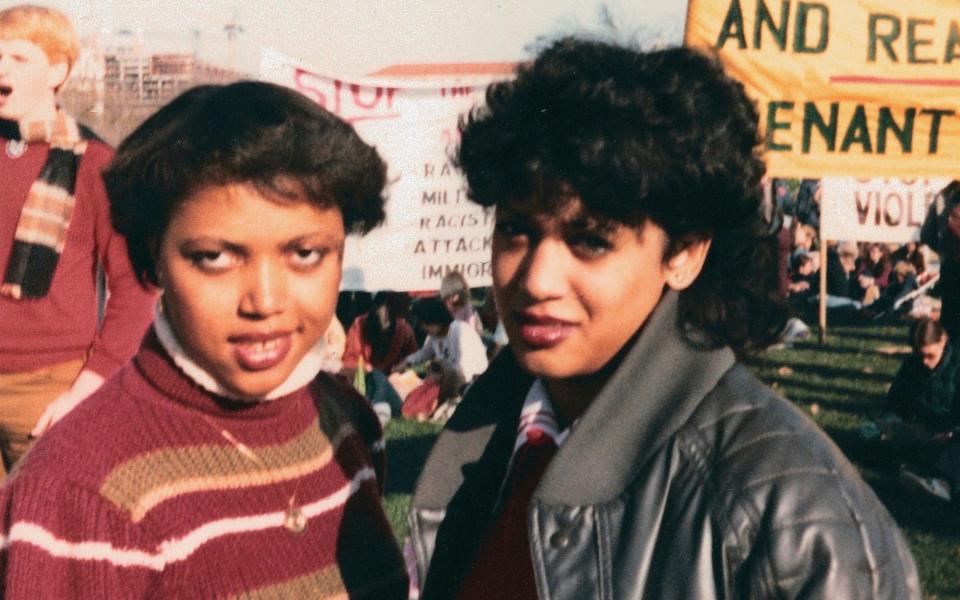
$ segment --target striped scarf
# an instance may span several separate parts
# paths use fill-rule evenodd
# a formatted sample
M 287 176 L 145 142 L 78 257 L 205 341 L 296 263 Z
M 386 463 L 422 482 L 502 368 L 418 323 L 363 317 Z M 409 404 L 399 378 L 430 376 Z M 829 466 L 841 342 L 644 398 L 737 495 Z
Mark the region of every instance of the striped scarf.
M 29 143 L 42 142 L 50 144 L 49 156 L 29 191 L 18 221 L 9 262 L 0 289 L 0 295 L 12 298 L 41 298 L 48 293 L 59 257 L 63 250 L 75 203 L 75 182 L 79 164 L 87 145 L 75 120 L 65 113 L 59 111 L 52 121 L 23 122 L 17 127 L 4 127 L 5 134 L 9 128 L 10 139 L 21 140 Z

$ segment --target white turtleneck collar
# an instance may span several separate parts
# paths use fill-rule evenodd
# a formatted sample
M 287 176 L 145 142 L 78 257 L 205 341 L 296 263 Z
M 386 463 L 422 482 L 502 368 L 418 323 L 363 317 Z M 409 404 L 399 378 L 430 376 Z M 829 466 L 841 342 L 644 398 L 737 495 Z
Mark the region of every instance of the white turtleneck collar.
M 160 303 L 158 303 L 153 326 L 161 344 L 177 366 L 195 383 L 209 392 L 222 397 L 249 402 L 268 401 L 284 396 L 308 384 L 324 367 L 327 361 L 325 340 L 321 338 L 304 356 L 285 381 L 272 391 L 261 397 L 239 397 L 227 390 L 208 372 L 189 357 L 183 349 L 164 314 Z

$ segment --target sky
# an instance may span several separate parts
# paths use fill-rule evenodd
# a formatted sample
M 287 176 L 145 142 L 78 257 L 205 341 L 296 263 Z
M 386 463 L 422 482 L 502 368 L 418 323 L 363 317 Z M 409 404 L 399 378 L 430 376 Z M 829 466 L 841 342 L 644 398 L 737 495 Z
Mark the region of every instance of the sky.
M 270 47 L 294 57 L 326 74 L 346 76 L 367 74 L 396 63 L 514 61 L 530 58 L 537 39 L 551 39 L 563 34 L 601 32 L 621 41 L 637 39 L 642 43 L 680 43 L 686 10 L 686 0 L 497 0 L 289 0 L 279 3 L 262 0 L 207 0 L 203 3 L 174 0 L 29 0 L 34 3 L 55 7 L 69 14 L 83 34 L 105 30 L 140 30 L 144 38 L 187 51 L 196 48 L 200 54 L 219 63 L 233 62 L 234 66 L 251 74 L 257 73 L 261 47 Z M 234 21 L 242 28 L 232 49 L 226 40 L 225 25 Z M 0 0 L 0 7 L 9 7 L 20 2 Z M 613 31 L 602 22 L 613 22 Z

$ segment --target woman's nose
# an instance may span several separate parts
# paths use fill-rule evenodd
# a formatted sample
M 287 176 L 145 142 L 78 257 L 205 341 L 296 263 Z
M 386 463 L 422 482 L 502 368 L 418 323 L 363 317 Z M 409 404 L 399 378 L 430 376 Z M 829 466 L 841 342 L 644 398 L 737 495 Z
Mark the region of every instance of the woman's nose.
M 286 308 L 288 296 L 286 273 L 282 265 L 278 265 L 268 259 L 252 263 L 244 275 L 243 289 L 239 309 L 242 314 L 256 318 L 264 318 L 283 312 Z
M 563 241 L 547 237 L 532 247 L 525 263 L 521 283 L 532 300 L 545 300 L 562 296 L 567 286 L 566 276 L 571 258 L 569 250 Z

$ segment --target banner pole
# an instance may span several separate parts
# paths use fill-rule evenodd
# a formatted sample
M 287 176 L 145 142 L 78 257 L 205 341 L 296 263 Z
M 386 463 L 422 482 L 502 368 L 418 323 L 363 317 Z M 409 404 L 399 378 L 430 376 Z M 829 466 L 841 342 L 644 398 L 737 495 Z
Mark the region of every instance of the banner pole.
M 827 309 L 826 301 L 827 295 L 827 240 L 821 239 L 819 252 L 820 256 L 819 281 L 820 292 L 819 293 L 819 327 L 818 340 L 821 347 L 826 343 Z

